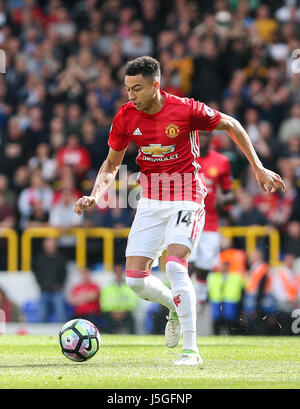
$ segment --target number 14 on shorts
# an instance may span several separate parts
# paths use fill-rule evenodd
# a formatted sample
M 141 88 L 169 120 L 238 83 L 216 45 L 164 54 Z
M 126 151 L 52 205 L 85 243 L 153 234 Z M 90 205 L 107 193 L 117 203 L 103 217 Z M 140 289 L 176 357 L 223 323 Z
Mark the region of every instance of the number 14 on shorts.
M 183 212 L 181 209 L 178 213 L 178 215 L 176 225 L 177 227 L 179 224 L 180 223 L 185 223 L 187 228 L 189 226 L 192 222 L 192 211 Z
M 204 224 L 204 209 L 200 207 L 197 211 L 189 210 L 179 210 L 177 214 L 175 228 L 183 227 L 188 230 L 188 234 L 190 239 L 191 239 L 195 242 L 197 242 L 202 231 Z

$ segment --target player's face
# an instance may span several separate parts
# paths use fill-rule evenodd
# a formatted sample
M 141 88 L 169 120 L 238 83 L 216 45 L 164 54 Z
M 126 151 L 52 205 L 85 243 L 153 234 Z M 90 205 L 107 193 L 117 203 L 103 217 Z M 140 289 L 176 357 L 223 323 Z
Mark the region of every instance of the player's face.
M 156 98 L 158 86 L 158 82 L 149 77 L 145 77 L 140 74 L 134 76 L 125 76 L 125 87 L 127 91 L 128 95 L 128 99 L 132 102 L 137 110 L 142 111 L 147 111 L 151 106 Z

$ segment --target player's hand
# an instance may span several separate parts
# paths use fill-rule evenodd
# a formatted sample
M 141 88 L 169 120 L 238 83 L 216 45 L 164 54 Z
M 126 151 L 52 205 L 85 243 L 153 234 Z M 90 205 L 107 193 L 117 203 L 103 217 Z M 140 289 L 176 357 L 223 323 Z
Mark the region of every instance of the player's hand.
M 280 189 L 285 192 L 286 188 L 286 187 L 283 181 L 280 176 L 276 173 L 268 169 L 262 168 L 256 169 L 255 174 L 256 178 L 259 185 L 262 189 L 263 191 L 273 193 Z
M 79 199 L 76 202 L 74 206 L 74 212 L 79 215 L 81 215 L 83 210 L 84 211 L 93 208 L 96 204 L 96 198 L 93 196 L 84 196 Z

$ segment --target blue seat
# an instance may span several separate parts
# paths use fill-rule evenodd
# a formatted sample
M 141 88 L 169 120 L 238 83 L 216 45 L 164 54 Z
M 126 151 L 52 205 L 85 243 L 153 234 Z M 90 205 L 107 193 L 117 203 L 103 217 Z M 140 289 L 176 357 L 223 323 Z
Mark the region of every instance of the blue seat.
M 37 301 L 30 300 L 26 302 L 21 306 L 21 310 L 27 322 L 33 322 L 31 323 L 39 322 L 39 302 Z

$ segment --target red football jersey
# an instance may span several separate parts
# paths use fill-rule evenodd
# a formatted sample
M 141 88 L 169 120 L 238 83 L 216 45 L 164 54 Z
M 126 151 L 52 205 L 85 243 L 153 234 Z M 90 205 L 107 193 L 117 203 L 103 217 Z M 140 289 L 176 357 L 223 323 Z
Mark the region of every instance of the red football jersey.
M 100 306 L 99 302 L 100 290 L 97 284 L 96 283 L 88 282 L 89 283 L 85 283 L 79 284 L 72 289 L 72 295 L 76 296 L 89 293 L 90 292 L 96 292 L 96 290 L 99 294 L 97 299 L 83 303 L 74 307 L 74 313 L 79 315 L 92 314 L 99 314 L 100 312 Z
M 141 170 L 138 180 L 143 189 L 142 197 L 160 200 L 187 200 L 201 203 L 206 194 L 205 185 L 198 161 L 199 155 L 199 140 L 197 130 L 210 131 L 216 128 L 220 121 L 221 114 L 217 111 L 208 107 L 203 103 L 189 98 L 182 98 L 160 91 L 165 98 L 164 105 L 160 111 L 154 114 L 148 114 L 142 111 L 138 111 L 131 102 L 124 104 L 117 113 L 113 121 L 108 143 L 113 150 L 119 151 L 125 149 L 132 139 L 140 149 L 136 161 Z
M 225 191 L 232 190 L 232 179 L 230 163 L 226 156 L 213 150 L 210 150 L 208 155 L 204 157 L 199 157 L 198 161 L 201 166 L 201 172 L 203 172 L 208 195 L 205 198 L 205 204 L 206 218 L 204 230 L 207 231 L 217 231 L 219 218 L 216 209 L 216 205 L 218 189 L 220 188 Z

